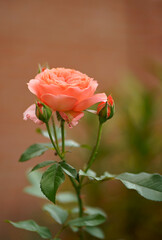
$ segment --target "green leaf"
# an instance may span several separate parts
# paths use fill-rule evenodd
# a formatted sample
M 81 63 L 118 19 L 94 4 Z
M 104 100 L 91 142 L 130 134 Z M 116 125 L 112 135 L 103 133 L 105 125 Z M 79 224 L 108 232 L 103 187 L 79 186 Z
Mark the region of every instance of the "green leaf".
M 101 224 L 106 221 L 106 219 L 103 215 L 97 214 L 94 215 L 86 216 L 74 219 L 68 222 L 69 225 L 80 227 L 85 226 L 96 226 Z
M 90 169 L 85 173 L 84 171 L 80 170 L 79 173 L 80 176 L 85 176 L 89 178 L 91 180 L 102 181 L 109 180 L 113 178 L 114 178 L 115 175 L 113 175 L 107 172 L 103 172 L 105 173 L 99 177 L 97 177 L 95 172 Z
M 45 171 L 42 176 L 41 183 L 40 182 L 41 189 L 45 196 L 51 201 L 55 203 L 55 201 L 56 193 L 60 185 L 64 182 L 65 178 L 63 171 L 60 165 L 61 164 L 55 163 L 57 164 L 54 164 Z
M 6 221 L 10 223 L 11 223 L 14 227 L 30 231 L 38 233 L 42 238 L 47 239 L 48 239 L 52 237 L 50 232 L 48 228 L 47 227 L 39 226 L 35 221 L 31 220 L 25 220 L 27 221 L 22 221 L 18 222 Z
M 95 237 L 100 239 L 104 239 L 105 237 L 104 232 L 102 231 L 103 230 L 97 227 L 86 227 L 84 230 L 91 235 Z
M 100 214 L 101 215 L 105 217 L 106 219 L 107 215 L 102 209 L 94 207 L 85 206 L 84 209 L 84 213 L 90 215 Z M 76 207 L 72 209 L 72 213 L 78 213 L 79 212 L 79 208 L 77 207 Z
M 47 138 L 49 138 L 48 131 L 46 130 L 42 130 L 41 128 L 37 128 L 36 131 L 38 133 Z M 59 139 L 61 139 L 61 129 L 60 128 L 56 126 L 56 131 L 58 140 Z M 55 141 L 54 133 L 53 132 L 53 128 L 54 127 L 50 126 L 50 131 L 53 138 Z
M 162 176 L 158 174 L 150 174 L 142 172 L 142 173 L 137 174 L 127 173 L 123 173 L 115 177 L 117 179 L 121 181 L 127 188 L 136 190 L 140 195 L 147 199 L 157 201 L 162 201 Z
M 60 164 L 64 172 L 68 175 L 74 178 L 77 178 L 77 173 L 76 169 L 72 167 L 72 166 L 68 164 L 64 161 L 62 161 L 58 164 Z
M 70 147 L 80 147 L 81 145 L 75 141 L 70 139 L 66 140 L 65 141 L 65 146 Z
M 28 186 L 24 188 L 24 191 L 28 194 L 38 197 L 42 198 L 46 198 L 45 197 L 40 188 L 40 183 L 42 176 L 42 172 L 38 171 L 34 171 L 36 172 L 32 172 L 29 174 L 27 176 L 28 179 L 31 184 L 31 186 Z
M 49 149 L 53 148 L 52 144 L 50 143 L 37 143 L 39 144 L 34 144 L 29 147 L 21 156 L 19 160 L 21 162 L 23 162 L 35 157 L 42 155 L 43 153 Z
M 96 171 L 95 173 L 94 171 L 90 169 L 86 172 L 85 172 L 81 170 L 79 170 L 79 175 L 81 176 L 85 176 L 90 178 L 95 179 L 96 175 Z
M 70 228 L 74 233 L 75 231 L 75 233 L 79 231 L 79 228 L 75 226 L 70 226 Z
M 39 169 L 47 166 L 52 164 L 56 163 L 56 161 L 50 160 L 46 161 L 40 163 L 33 167 L 34 168 L 30 171 L 32 172 Z
M 89 215 L 99 214 L 105 217 L 106 219 L 107 215 L 102 209 L 95 207 L 93 207 L 85 206 L 84 214 L 85 213 Z
M 84 144 L 80 144 L 77 142 L 73 140 L 69 139 L 65 140 L 65 146 L 70 147 L 77 147 L 86 148 L 91 150 L 93 148 L 88 145 Z M 62 144 L 60 141 L 59 145 L 62 146 Z
M 57 223 L 62 224 L 66 221 L 68 216 L 68 212 L 60 207 L 55 205 L 49 204 L 45 204 L 43 208 L 45 210 L 46 210 Z
M 75 194 L 71 192 L 59 192 L 56 196 L 56 200 L 61 203 L 65 204 L 72 203 L 76 203 L 77 202 L 77 198 Z
M 116 176 L 107 172 L 103 172 L 105 173 L 99 177 L 96 177 L 95 180 L 98 181 L 103 181 L 112 179 Z

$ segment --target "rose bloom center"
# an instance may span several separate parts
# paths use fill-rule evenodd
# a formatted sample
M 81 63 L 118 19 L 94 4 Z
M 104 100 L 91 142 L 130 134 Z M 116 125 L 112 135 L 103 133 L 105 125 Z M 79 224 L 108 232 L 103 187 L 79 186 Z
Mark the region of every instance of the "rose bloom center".
M 60 68 L 56 68 L 54 69 L 50 69 L 52 70 L 46 69 L 43 73 L 42 71 L 40 80 L 46 84 L 50 85 L 51 84 L 58 85 L 63 88 L 72 87 L 79 87 L 80 89 L 84 89 L 88 87 L 91 81 L 93 81 L 93 79 L 88 77 L 87 75 L 75 70 Z

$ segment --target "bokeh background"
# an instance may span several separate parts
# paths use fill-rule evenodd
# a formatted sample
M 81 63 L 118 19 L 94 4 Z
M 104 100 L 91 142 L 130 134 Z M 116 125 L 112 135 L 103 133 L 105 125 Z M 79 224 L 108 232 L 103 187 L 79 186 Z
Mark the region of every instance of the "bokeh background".
M 42 137 L 35 132 L 36 126 L 30 121 L 22 121 L 22 113 L 34 100 L 34 96 L 28 91 L 26 83 L 36 75 L 38 63 L 48 63 L 50 67 L 64 67 L 73 68 L 88 74 L 99 82 L 98 92 L 112 93 L 116 103 L 116 113 L 113 119 L 106 124 L 102 138 L 101 149 L 93 169 L 97 170 L 99 174 L 106 170 L 112 173 L 120 173 L 124 171 L 137 172 L 142 171 L 162 173 L 162 117 L 161 110 L 162 50 L 162 0 L 99 0 L 76 0 L 57 0 L 0 0 L 0 47 L 1 51 L 0 64 L 1 79 L 0 98 L 1 157 L 0 164 L 0 204 L 1 208 L 0 239 L 10 240 L 27 239 L 35 240 L 40 239 L 36 234 L 16 229 L 4 222 L 5 218 L 15 221 L 33 218 L 41 224 L 50 226 L 53 231 L 58 230 L 58 226 L 52 222 L 46 213 L 41 211 L 41 207 L 44 201 L 25 194 L 22 190 L 28 183 L 25 176 L 25 171 L 46 157 L 51 159 L 51 153 L 23 164 L 18 162 L 19 156 L 30 144 L 45 141 Z M 106 239 L 113 240 L 158 240 L 162 239 L 162 204 L 146 200 L 133 191 L 129 191 L 118 182 L 107 182 L 88 187 L 85 191 L 85 203 L 103 208 L 108 213 L 108 222 L 102 227 L 106 234 Z M 97 119 L 93 119 L 91 115 L 86 114 L 77 127 L 67 131 L 69 137 L 81 142 L 93 145 L 97 126 Z M 84 164 L 84 160 L 88 150 L 80 151 L 75 148 L 73 157 L 69 153 L 68 160 L 78 169 Z M 71 240 L 76 238 L 74 234 L 69 231 L 62 235 L 62 239 Z M 69 185 L 65 183 L 63 189 L 70 189 Z M 95 239 L 88 236 L 87 239 Z

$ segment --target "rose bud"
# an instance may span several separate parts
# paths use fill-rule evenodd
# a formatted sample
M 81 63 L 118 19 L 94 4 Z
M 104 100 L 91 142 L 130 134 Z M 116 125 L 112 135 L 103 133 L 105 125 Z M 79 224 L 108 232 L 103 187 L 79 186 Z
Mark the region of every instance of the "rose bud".
M 115 106 L 114 101 L 111 95 L 110 94 L 107 98 L 107 101 L 106 102 L 102 102 L 98 105 L 97 110 L 97 114 L 99 115 L 99 119 L 100 123 L 103 123 L 109 119 L 113 117 L 115 110 Z
M 46 62 L 46 64 L 42 66 L 41 64 L 38 64 L 38 73 L 44 72 L 45 70 L 49 68 L 48 64 Z
M 36 104 L 36 111 L 35 113 L 38 119 L 45 123 L 47 123 L 49 120 L 52 114 L 52 110 L 46 105 L 43 103 L 37 101 Z

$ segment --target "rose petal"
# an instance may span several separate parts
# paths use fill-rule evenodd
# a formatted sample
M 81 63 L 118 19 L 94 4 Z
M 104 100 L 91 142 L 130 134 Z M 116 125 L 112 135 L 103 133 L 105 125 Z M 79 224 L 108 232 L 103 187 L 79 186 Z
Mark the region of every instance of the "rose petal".
M 71 111 L 67 112 L 59 112 L 61 116 L 68 124 L 71 129 L 72 127 L 77 125 L 79 120 L 84 116 L 84 113 L 82 112 L 78 112 Z
M 69 87 L 65 89 L 62 93 L 62 94 L 75 97 L 79 102 L 92 96 L 93 96 L 94 92 L 95 92 L 98 85 L 97 81 L 91 81 L 91 83 L 88 87 L 84 89 L 80 89 L 79 87 Z
M 105 93 L 100 93 L 102 94 L 96 94 L 91 97 L 84 100 L 80 102 L 75 106 L 73 110 L 76 111 L 80 112 L 88 108 L 96 103 L 104 101 L 105 102 L 107 101 L 107 97 Z
M 28 85 L 28 89 L 34 94 L 39 97 L 40 93 L 39 95 L 39 84 L 40 84 L 39 80 L 33 79 L 31 79 L 27 85 Z
M 72 110 L 77 101 L 77 99 L 73 97 L 64 95 L 55 95 L 49 94 L 45 94 L 41 96 L 41 100 L 55 111 L 63 111 L 61 112 Z
M 77 125 L 79 120 L 84 116 L 84 113 L 82 112 L 78 113 L 74 112 L 75 113 L 77 113 L 73 115 L 73 118 L 71 122 L 72 126 L 76 126 Z
M 27 109 L 23 114 L 23 119 L 25 120 L 29 119 L 33 121 L 37 124 L 43 124 L 43 122 L 38 119 L 35 114 L 36 105 L 34 104 L 33 104 L 28 108 Z
M 28 89 L 40 99 L 41 99 L 41 96 L 45 94 L 49 94 L 47 93 L 54 95 L 58 95 L 60 94 L 67 95 L 69 94 L 64 94 L 64 93 L 60 86 L 59 85 L 51 84 L 46 84 L 41 81 L 36 79 L 33 79 L 29 81 L 28 85 Z

